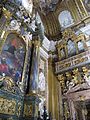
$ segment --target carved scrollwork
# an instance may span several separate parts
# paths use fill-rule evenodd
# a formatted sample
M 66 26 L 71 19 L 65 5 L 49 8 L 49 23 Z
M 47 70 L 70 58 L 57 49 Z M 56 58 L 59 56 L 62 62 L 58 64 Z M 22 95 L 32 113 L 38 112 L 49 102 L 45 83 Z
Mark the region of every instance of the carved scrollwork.
M 77 68 L 73 70 L 73 82 L 76 84 L 81 84 L 82 81 L 80 73 L 78 69 L 79 68 Z
M 4 85 L 3 86 L 7 89 L 12 88 L 10 87 L 14 86 L 14 83 L 11 77 L 7 76 L 5 77 L 1 76 L 0 79 L 0 83 Z
M 65 78 L 63 74 L 59 75 L 58 74 L 58 79 L 60 82 L 61 87 L 64 88 L 65 86 Z
M 0 88 L 8 91 L 14 93 L 20 93 L 21 92 L 20 88 L 16 85 L 12 78 L 8 76 L 4 77 L 1 76 L 0 79 Z

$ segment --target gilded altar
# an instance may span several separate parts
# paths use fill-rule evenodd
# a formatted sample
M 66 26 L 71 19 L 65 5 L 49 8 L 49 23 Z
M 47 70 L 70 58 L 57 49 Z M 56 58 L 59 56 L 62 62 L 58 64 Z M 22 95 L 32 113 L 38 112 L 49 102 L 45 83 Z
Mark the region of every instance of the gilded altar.
M 11 14 L 11 12 L 6 9 L 7 8 L 2 7 L 2 13 L 1 18 L 0 20 L 2 19 L 6 22 L 0 26 L 0 29 L 2 29 L 2 31 L 0 31 L 0 120 L 4 120 L 2 119 L 9 120 L 33 120 L 31 119 L 35 120 L 37 118 L 38 114 L 39 105 L 40 101 L 38 94 L 38 70 L 39 72 L 38 66 L 39 54 L 40 40 L 39 40 L 37 35 L 34 35 L 33 38 L 32 42 L 30 38 L 31 33 L 22 33 L 21 23 L 18 23 L 16 19 L 14 18 L 15 16 Z M 23 23 L 25 26 L 27 29 L 26 23 Z M 11 16 L 14 19 L 12 20 L 11 21 Z M 1 24 L 2 21 L 0 21 Z

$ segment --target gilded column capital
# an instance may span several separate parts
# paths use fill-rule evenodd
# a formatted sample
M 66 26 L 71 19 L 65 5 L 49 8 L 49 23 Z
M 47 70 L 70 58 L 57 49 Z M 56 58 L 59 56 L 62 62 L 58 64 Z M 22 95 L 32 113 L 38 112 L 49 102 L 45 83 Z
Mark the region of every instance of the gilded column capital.
M 49 51 L 49 55 L 48 62 L 49 65 L 52 65 L 53 59 L 52 53 L 53 52 Z

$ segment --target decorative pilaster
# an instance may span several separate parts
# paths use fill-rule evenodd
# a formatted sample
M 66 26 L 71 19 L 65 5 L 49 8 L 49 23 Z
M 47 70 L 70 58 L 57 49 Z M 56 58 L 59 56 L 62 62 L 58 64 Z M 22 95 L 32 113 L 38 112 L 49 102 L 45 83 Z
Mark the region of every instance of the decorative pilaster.
M 54 69 L 53 64 L 53 58 L 52 53 L 49 54 L 50 56 L 48 60 L 48 110 L 51 114 L 52 115 L 52 119 L 54 119 L 58 120 L 58 115 L 59 117 L 58 112 L 58 95 L 57 82 L 57 78 L 54 73 L 54 71 L 53 67 Z
M 88 15 L 88 13 L 83 3 L 83 0 L 78 0 L 78 3 L 80 8 L 82 12 L 82 16 L 85 17 L 89 16 Z
M 74 0 L 75 3 L 77 8 L 80 15 L 81 19 L 88 16 L 88 14 L 82 1 L 83 0 Z

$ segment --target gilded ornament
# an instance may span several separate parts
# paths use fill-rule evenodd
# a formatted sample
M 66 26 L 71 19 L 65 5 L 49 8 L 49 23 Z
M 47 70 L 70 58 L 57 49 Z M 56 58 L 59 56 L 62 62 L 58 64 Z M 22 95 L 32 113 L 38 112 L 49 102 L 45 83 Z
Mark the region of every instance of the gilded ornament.
M 20 116 L 21 110 L 21 103 L 19 102 L 17 106 L 17 113 L 16 111 L 17 116 Z
M 82 69 L 84 73 L 88 73 L 88 69 L 86 67 L 82 67 Z
M 9 100 L 4 98 L 0 98 L 0 113 L 4 114 L 8 114 L 13 115 L 15 114 L 16 103 L 17 102 L 13 100 Z
M 24 115 L 27 116 L 32 116 L 33 108 L 33 107 L 34 106 L 30 105 L 25 104 L 24 107 Z
M 73 75 L 74 73 L 73 78 L 73 82 L 76 84 L 81 84 L 82 80 L 81 75 L 79 72 L 78 68 L 77 68 L 73 70 Z
M 70 72 L 66 72 L 66 77 L 68 78 L 72 77 L 71 76 Z
M 65 84 L 64 81 L 65 83 L 64 79 L 65 81 L 65 76 L 64 78 L 63 74 L 59 75 L 58 76 L 58 80 L 59 80 L 62 87 L 64 88 Z
M 6 18 L 10 18 L 12 15 L 7 9 L 3 7 L 3 12 Z

